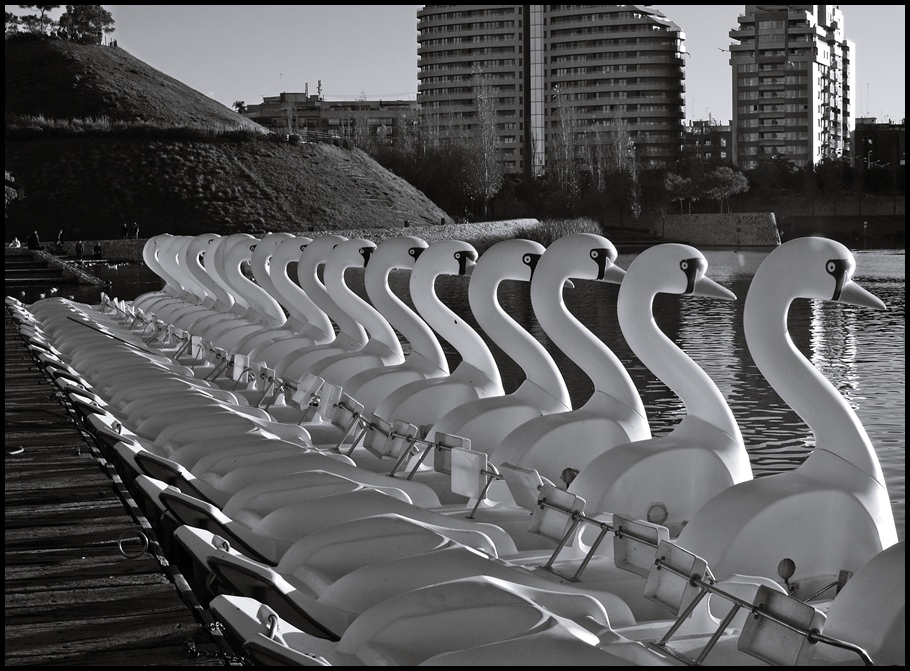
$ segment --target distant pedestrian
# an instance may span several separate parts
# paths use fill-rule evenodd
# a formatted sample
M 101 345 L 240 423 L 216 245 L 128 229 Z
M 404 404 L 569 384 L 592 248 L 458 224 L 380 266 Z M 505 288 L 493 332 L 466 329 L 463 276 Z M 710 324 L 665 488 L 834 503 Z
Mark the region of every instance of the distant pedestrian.
M 102 246 L 100 242 L 96 242 L 94 247 L 93 254 L 94 259 L 102 259 Z
M 137 222 L 133 222 L 132 227 L 132 234 L 133 239 L 139 239 L 139 226 Z
M 121 227 L 121 235 L 122 239 L 127 239 L 129 234 L 129 226 L 127 222 L 124 222 Z
M 61 253 L 63 250 L 63 231 L 64 230 L 60 229 L 56 241 L 56 249 L 57 253 Z
M 38 235 L 37 230 L 35 230 L 28 236 L 27 241 L 27 245 L 28 249 L 40 250 L 44 249 L 40 242 L 40 239 Z
M 77 259 L 82 260 L 84 251 L 84 246 L 81 240 L 76 243 L 75 250 Z
M 14 237 L 9 246 L 11 248 L 21 248 L 21 243 L 17 237 Z

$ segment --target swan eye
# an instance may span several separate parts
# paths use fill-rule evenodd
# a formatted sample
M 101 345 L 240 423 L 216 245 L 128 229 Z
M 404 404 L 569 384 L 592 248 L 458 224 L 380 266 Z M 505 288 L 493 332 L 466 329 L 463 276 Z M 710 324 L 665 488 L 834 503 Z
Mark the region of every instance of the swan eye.
M 256 245 L 252 245 L 251 244 L 250 249 L 251 252 L 255 250 L 256 249 Z
M 591 258 L 593 259 L 597 259 L 599 255 L 598 250 L 591 250 L 590 253 Z
M 531 259 L 529 254 L 525 254 L 523 257 L 523 263 L 525 264 L 529 264 Z
M 836 265 L 833 260 L 829 260 L 826 265 L 826 269 L 828 273 L 834 273 L 836 270 Z
M 305 251 L 307 247 L 307 245 L 306 244 L 302 244 L 300 247 L 300 251 Z
M 688 261 L 684 260 L 680 262 L 680 266 L 681 270 L 686 271 L 688 268 Z

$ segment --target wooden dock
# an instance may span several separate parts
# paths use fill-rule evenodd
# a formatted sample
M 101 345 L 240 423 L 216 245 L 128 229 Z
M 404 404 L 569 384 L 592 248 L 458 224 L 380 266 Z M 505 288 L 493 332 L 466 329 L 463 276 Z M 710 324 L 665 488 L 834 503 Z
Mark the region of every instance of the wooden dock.
M 64 400 L 31 357 L 10 316 L 5 310 L 5 581 L 6 592 L 5 665 L 150 666 L 220 666 L 236 664 L 221 633 L 212 627 L 211 616 L 201 608 L 177 570 L 162 556 L 148 522 L 142 517 L 114 472 L 74 420 Z M 148 551 L 142 552 L 140 532 L 151 540 Z

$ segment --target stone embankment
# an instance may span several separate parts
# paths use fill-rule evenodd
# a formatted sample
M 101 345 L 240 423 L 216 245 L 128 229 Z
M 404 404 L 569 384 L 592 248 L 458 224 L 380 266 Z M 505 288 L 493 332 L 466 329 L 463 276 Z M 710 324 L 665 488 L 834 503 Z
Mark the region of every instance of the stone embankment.
M 648 223 L 648 229 L 656 236 L 665 241 L 681 241 L 695 246 L 756 247 L 778 246 L 781 242 L 780 235 L 774 213 L 766 212 L 747 213 L 666 215 L 651 219 Z

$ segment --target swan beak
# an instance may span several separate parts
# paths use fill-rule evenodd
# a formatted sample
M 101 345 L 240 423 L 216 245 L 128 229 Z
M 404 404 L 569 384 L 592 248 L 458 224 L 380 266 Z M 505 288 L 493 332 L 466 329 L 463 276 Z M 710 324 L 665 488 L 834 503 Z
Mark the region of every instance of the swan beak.
M 736 300 L 736 295 L 732 292 L 706 276 L 702 275 L 695 280 L 693 289 L 689 295 L 701 296 L 715 298 L 723 300 Z
M 621 284 L 626 273 L 626 271 L 619 266 L 611 264 L 604 269 L 602 280 L 603 281 L 616 284 Z
M 837 302 L 859 306 L 887 310 L 887 306 L 876 296 L 853 281 L 848 280 L 843 287 Z

